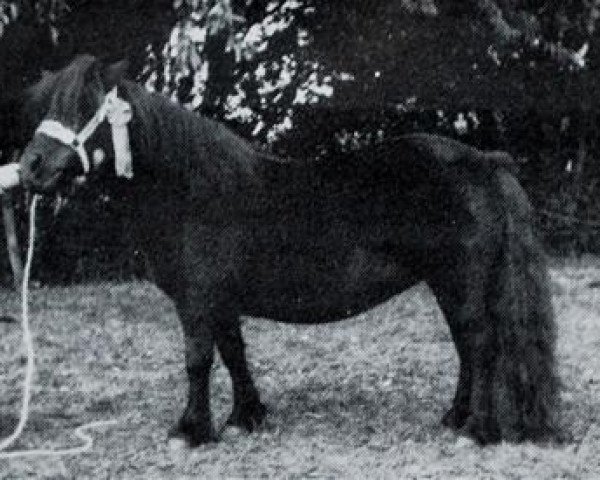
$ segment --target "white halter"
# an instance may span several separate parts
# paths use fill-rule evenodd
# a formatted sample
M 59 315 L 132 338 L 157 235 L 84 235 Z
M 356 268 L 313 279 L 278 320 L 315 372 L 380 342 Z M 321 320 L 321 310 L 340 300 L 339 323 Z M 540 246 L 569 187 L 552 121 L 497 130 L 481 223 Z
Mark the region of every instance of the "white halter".
M 58 121 L 52 120 L 43 120 L 35 132 L 53 138 L 70 147 L 76 151 L 81 161 L 84 173 L 89 173 L 91 166 L 89 158 L 85 148 L 85 143 L 93 134 L 104 120 L 108 121 L 111 126 L 113 145 L 115 156 L 115 166 L 116 174 L 129 179 L 133 177 L 132 158 L 127 125 L 132 117 L 131 104 L 117 97 L 117 88 L 115 87 L 107 93 L 102 104 L 93 117 L 82 129 L 78 134 Z

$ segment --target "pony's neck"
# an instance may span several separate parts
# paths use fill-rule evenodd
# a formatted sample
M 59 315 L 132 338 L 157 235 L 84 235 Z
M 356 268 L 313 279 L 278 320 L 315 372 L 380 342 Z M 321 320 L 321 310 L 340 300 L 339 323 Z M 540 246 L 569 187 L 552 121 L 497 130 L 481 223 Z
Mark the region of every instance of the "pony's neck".
M 119 96 L 132 104 L 133 118 L 130 124 L 130 134 L 134 158 L 133 162 L 134 176 L 139 174 L 143 176 L 145 182 L 155 182 L 162 185 L 168 184 L 170 189 L 187 188 L 203 192 L 207 195 L 230 192 L 246 187 L 255 181 L 258 154 L 250 144 L 224 126 L 186 110 L 161 95 L 149 93 L 141 86 L 132 82 L 125 81 L 118 86 Z

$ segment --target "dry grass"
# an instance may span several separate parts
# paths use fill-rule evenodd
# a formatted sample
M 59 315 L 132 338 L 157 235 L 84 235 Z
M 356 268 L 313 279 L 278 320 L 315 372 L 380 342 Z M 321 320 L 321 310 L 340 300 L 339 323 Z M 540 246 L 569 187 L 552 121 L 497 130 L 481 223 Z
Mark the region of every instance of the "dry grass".
M 267 321 L 247 320 L 244 325 L 251 365 L 270 414 L 263 431 L 249 436 L 226 431 L 221 442 L 184 453 L 169 451 L 164 435 L 183 407 L 186 388 L 181 333 L 171 304 L 152 286 L 142 283 L 34 290 L 32 312 L 38 359 L 31 418 L 19 447 L 59 447 L 73 444 L 72 430 L 83 422 L 116 418 L 120 425 L 99 430 L 92 451 L 76 457 L 0 460 L 1 478 L 154 479 L 179 478 L 477 478 L 600 478 L 600 306 L 595 300 L 600 290 L 588 288 L 589 281 L 600 279 L 599 265 L 565 264 L 553 268 L 554 296 L 560 331 L 559 350 L 565 443 L 548 445 L 503 445 L 481 448 L 441 427 L 439 420 L 452 398 L 458 363 L 445 325 L 427 288 L 420 286 L 366 314 L 346 322 L 314 327 L 282 325 Z M 20 398 L 20 330 L 17 325 L 0 325 L 0 374 L 3 395 L 0 399 L 0 435 L 8 434 L 17 414 Z M 214 369 L 212 398 L 216 424 L 221 425 L 229 412 L 231 387 L 225 370 L 218 361 Z M 18 298 L 5 292 L 3 313 L 18 313 Z

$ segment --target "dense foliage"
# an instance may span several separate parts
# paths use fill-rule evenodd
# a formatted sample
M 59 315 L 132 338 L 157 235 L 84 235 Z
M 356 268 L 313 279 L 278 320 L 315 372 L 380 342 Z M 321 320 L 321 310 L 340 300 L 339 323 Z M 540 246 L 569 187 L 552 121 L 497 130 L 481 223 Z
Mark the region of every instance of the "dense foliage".
M 132 63 L 131 74 L 150 89 L 161 92 L 190 109 L 225 122 L 258 146 L 283 155 L 306 157 L 343 154 L 347 150 L 408 131 L 421 130 L 444 133 L 486 148 L 505 148 L 515 155 L 521 167 L 520 175 L 537 208 L 546 243 L 556 252 L 599 251 L 600 208 L 595 191 L 600 177 L 595 127 L 600 94 L 596 79 L 600 65 L 599 2 L 586 0 L 467 0 L 380 0 L 319 2 L 312 0 L 126 0 L 117 3 L 106 0 L 10 0 L 0 1 L 0 63 L 5 67 L 0 75 L 5 90 L 18 89 L 35 80 L 43 68 L 59 68 L 75 53 L 90 52 L 109 61 L 127 56 Z M 88 192 L 87 202 L 71 202 L 56 219 L 47 219 L 55 238 L 46 242 L 43 264 L 60 257 L 80 278 L 111 273 L 118 275 L 141 267 L 143 252 L 131 256 L 126 229 L 116 212 L 119 200 Z M 114 225 L 102 235 L 85 233 L 108 223 Z

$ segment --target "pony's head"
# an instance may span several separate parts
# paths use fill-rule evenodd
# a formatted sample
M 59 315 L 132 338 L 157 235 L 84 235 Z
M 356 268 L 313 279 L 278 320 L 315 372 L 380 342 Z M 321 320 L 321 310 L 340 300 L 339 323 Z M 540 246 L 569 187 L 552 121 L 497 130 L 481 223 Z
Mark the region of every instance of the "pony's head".
M 21 157 L 21 177 L 26 188 L 43 193 L 50 193 L 70 184 L 73 179 L 101 167 L 108 155 L 112 156 L 111 130 L 107 125 L 116 98 L 116 86 L 124 74 L 127 66 L 124 61 L 105 67 L 94 57 L 86 55 L 78 57 L 63 69 L 55 73 L 48 74 L 37 84 L 29 90 L 30 108 L 39 108 L 41 104 L 46 111 L 41 115 L 43 119 Z

